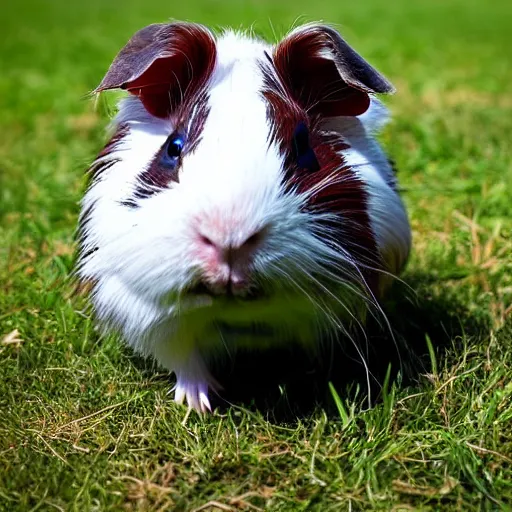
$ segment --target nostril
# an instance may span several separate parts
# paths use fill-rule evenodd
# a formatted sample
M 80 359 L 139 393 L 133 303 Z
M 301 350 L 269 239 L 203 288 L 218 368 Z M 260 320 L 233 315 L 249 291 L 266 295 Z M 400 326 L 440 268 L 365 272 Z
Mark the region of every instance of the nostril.
M 207 246 L 212 247 L 216 247 L 216 245 L 210 238 L 203 234 L 200 234 L 199 237 L 200 242 L 204 245 Z
M 266 235 L 266 233 L 268 229 L 265 227 L 255 232 L 243 242 L 242 246 L 249 247 L 253 247 L 259 245 L 264 239 Z
M 253 245 L 258 244 L 261 239 L 261 234 L 259 231 L 248 238 L 243 244 L 244 245 Z

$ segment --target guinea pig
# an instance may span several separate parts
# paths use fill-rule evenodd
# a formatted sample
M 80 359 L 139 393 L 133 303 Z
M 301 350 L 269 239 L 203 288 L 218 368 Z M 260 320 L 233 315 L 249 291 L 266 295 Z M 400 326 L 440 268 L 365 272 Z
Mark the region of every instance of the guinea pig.
M 90 182 L 81 205 L 77 275 L 92 286 L 91 299 L 99 327 L 117 333 L 138 353 L 152 358 L 176 376 L 175 400 L 201 412 L 211 410 L 208 391 L 218 391 L 220 386 L 211 375 L 211 363 L 238 349 L 263 350 L 291 344 L 308 351 L 346 333 L 354 325 L 363 325 L 368 312 L 381 311 L 380 300 L 409 257 L 411 238 L 408 218 L 398 191 L 394 171 L 374 135 L 389 117 L 385 108 L 373 95 L 394 92 L 391 84 L 350 47 L 335 29 L 322 24 L 301 25 L 274 46 L 247 34 L 228 30 L 217 36 L 207 28 L 195 23 L 174 22 L 151 25 L 137 32 L 115 58 L 95 93 L 117 88 L 127 91 L 113 122 L 112 137 L 90 167 Z

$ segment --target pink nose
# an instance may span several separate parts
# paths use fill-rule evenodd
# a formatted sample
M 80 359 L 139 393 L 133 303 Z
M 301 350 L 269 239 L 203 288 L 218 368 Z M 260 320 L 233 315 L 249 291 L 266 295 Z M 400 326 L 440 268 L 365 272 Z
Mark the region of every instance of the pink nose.
M 264 238 L 264 229 L 253 233 L 241 243 L 215 241 L 214 236 L 203 233 L 198 234 L 196 242 L 203 272 L 203 278 L 207 286 L 215 293 L 225 293 L 242 294 L 249 288 L 251 269 L 255 253 L 260 248 Z

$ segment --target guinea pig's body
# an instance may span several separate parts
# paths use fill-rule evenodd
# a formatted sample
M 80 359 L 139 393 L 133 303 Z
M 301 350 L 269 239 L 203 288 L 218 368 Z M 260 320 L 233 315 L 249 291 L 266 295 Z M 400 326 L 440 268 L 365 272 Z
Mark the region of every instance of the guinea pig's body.
M 393 170 L 373 135 L 387 118 L 386 109 L 368 94 L 392 91 L 391 85 L 362 59 L 330 28 L 313 24 L 298 28 L 275 47 L 230 30 L 216 39 L 206 28 L 195 24 L 173 23 L 149 26 L 137 33 L 118 55 L 97 91 L 122 87 L 132 94 L 120 103 L 113 136 L 91 168 L 91 184 L 83 200 L 79 234 L 80 242 L 79 277 L 93 283 L 92 299 L 99 322 L 108 329 L 118 331 L 135 351 L 153 358 L 176 375 L 175 399 L 201 411 L 209 408 L 208 389 L 217 387 L 208 370 L 209 363 L 240 347 L 263 350 L 286 342 L 312 347 L 345 331 L 351 324 L 363 322 L 367 309 L 379 308 L 378 301 L 392 277 L 402 269 L 410 248 L 410 230 L 405 210 L 397 192 Z

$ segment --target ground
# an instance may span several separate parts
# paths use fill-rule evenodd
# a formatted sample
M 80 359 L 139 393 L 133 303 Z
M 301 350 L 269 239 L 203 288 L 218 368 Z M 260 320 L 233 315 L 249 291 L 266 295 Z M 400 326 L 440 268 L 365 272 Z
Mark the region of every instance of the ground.
M 198 1 L 193 2 L 89 0 L 85 2 L 23 0 L 3 3 L 0 21 L 0 407 L 0 511 L 49 510 L 309 510 L 512 510 L 512 163 L 510 141 L 512 130 L 512 68 L 509 55 L 512 6 L 507 0 L 412 0 L 349 2 L 319 1 Z M 381 140 L 396 162 L 413 229 L 414 249 L 408 268 L 386 304 L 403 360 L 374 366 L 380 380 L 368 409 L 365 380 L 344 370 L 343 357 L 329 387 L 321 378 L 315 393 L 306 393 L 302 373 L 279 380 L 278 354 L 250 374 L 251 387 L 235 386 L 237 405 L 219 408 L 215 416 L 199 417 L 172 403 L 168 394 L 172 381 L 163 373 L 136 358 L 114 338 L 101 339 L 94 330 L 85 297 L 73 294 L 72 270 L 78 202 L 85 186 L 84 170 L 102 144 L 109 102 L 101 101 L 95 106 L 87 94 L 98 84 L 113 56 L 137 28 L 172 17 L 203 22 L 213 26 L 251 27 L 271 40 L 301 21 L 320 19 L 335 23 L 348 40 L 395 83 L 398 93 L 387 101 L 395 117 Z M 375 347 L 386 347 L 390 337 L 378 332 L 369 339 Z

